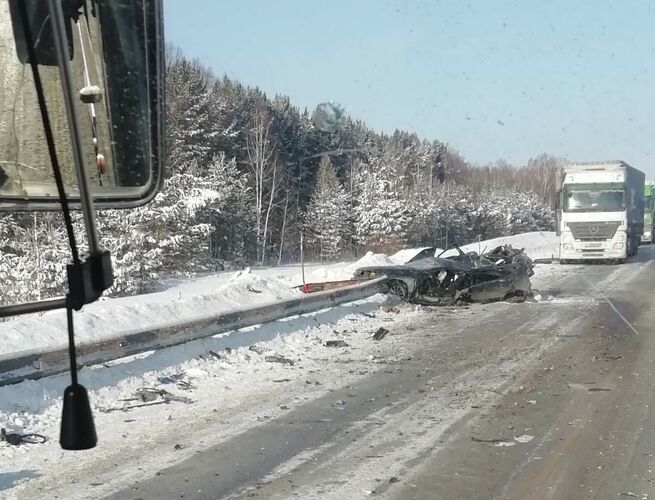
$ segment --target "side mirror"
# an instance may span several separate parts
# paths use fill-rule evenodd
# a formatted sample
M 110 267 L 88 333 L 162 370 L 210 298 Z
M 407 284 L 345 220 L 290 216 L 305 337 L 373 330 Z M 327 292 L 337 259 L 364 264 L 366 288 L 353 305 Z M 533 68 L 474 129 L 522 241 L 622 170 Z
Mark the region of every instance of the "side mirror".
M 164 44 L 161 0 L 61 0 L 74 87 L 79 94 L 75 104 L 80 127 L 85 172 L 95 206 L 99 208 L 130 208 L 146 203 L 157 193 L 163 176 L 164 96 Z M 35 39 L 35 57 L 44 86 L 47 105 L 54 133 L 58 158 L 63 170 L 65 188 L 72 209 L 80 209 L 80 198 L 60 77 L 53 48 L 51 20 L 44 0 L 10 0 L 0 3 L 0 63 L 4 83 L 0 90 L 0 210 L 60 210 L 59 198 L 49 158 L 31 73 L 21 11 L 27 11 L 27 21 Z M 18 9 L 20 1 L 26 9 Z

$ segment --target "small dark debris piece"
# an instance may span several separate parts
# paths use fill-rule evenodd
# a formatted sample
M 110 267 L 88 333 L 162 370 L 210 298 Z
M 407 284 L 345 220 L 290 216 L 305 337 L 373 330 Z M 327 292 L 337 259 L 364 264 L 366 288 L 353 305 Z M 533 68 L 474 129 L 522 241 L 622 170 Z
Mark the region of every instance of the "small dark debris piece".
M 611 389 L 610 388 L 594 387 L 590 387 L 592 388 L 588 388 L 588 392 L 598 392 L 611 391 Z
M 292 360 L 283 356 L 276 354 L 272 354 L 274 355 L 269 355 L 265 357 L 265 361 L 267 362 L 271 362 L 285 364 L 292 366 L 296 363 Z
M 272 380 L 273 382 L 278 383 L 290 382 L 292 380 L 288 378 L 284 378 L 282 379 L 276 379 Z
M 250 345 L 249 348 L 250 351 L 255 353 L 261 355 L 269 349 L 256 345 Z
M 212 350 L 209 350 L 208 353 L 210 355 L 216 359 L 218 360 L 223 359 L 224 359 L 224 356 Z
M 359 313 L 369 318 L 374 318 L 377 317 L 373 314 L 370 314 L 363 312 L 361 312 Z
M 161 384 L 171 384 L 176 383 L 180 381 L 184 378 L 185 374 L 184 372 L 179 372 L 171 375 L 164 376 L 158 377 L 157 381 Z
M 510 439 L 506 439 L 498 438 L 488 439 L 478 438 L 472 435 L 471 439 L 475 442 L 486 443 L 496 443 L 508 441 L 512 441 Z
M 0 428 L 0 440 L 7 442 L 8 444 L 17 446 L 23 443 L 30 444 L 41 444 L 46 442 L 47 438 L 42 435 L 34 433 L 25 434 L 9 433 L 6 432 L 5 428 Z
M 348 343 L 343 340 L 339 339 L 337 340 L 328 340 L 325 342 L 325 346 L 328 347 L 348 347 L 349 345 Z
M 394 476 L 389 479 L 389 483 L 395 483 L 399 482 L 399 479 L 396 477 Z
M 290 408 L 286 405 L 281 405 L 280 408 L 282 410 L 287 410 Z
M 176 450 L 180 450 L 180 449 L 184 448 L 184 445 L 178 443 L 174 445 L 174 449 Z
M 389 330 L 383 327 L 380 327 L 373 335 L 373 339 L 376 340 L 380 340 L 384 338 L 389 332 Z

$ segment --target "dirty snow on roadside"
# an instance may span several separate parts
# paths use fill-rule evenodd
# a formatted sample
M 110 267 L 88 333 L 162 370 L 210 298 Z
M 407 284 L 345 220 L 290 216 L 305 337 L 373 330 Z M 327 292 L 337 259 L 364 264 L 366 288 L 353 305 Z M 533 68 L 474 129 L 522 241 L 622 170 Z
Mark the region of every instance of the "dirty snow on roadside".
M 403 353 L 396 342 L 390 341 L 404 326 L 426 312 L 423 308 L 406 305 L 379 307 L 388 299 L 377 296 L 367 300 L 218 336 L 81 370 L 79 379 L 89 390 L 99 436 L 98 448 L 83 452 L 64 452 L 57 443 L 62 391 L 69 381 L 65 375 L 0 388 L 0 421 L 8 432 L 37 432 L 50 438 L 46 444 L 13 446 L 0 443 L 0 461 L 3 465 L 0 488 L 3 498 L 77 498 L 104 494 L 134 478 L 150 474 L 213 443 L 217 434 L 226 439 L 259 422 L 274 418 L 281 413 L 375 369 L 378 361 L 386 363 Z M 235 345 L 245 344 L 244 339 L 270 339 L 247 347 L 225 348 L 231 335 Z M 381 327 L 391 331 L 378 342 L 371 337 Z

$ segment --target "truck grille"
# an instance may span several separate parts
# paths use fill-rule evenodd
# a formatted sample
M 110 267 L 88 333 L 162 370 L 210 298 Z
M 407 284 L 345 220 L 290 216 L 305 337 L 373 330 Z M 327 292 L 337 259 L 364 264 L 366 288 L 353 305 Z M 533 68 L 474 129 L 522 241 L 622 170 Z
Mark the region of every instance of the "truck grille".
M 571 231 L 573 236 L 576 240 L 597 241 L 611 239 L 615 234 L 620 224 L 617 220 L 613 222 L 569 222 L 567 224 Z

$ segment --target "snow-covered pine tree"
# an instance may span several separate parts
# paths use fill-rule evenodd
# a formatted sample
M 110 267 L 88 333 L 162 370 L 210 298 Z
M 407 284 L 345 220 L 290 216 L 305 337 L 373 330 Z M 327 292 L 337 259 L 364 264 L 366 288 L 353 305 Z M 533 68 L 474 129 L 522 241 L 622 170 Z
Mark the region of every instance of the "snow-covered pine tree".
M 355 230 L 358 241 L 362 244 L 379 251 L 389 252 L 403 246 L 407 240 L 409 228 L 414 216 L 411 205 L 404 196 L 402 183 L 404 179 L 397 175 L 399 168 L 395 163 L 396 157 L 384 154 L 380 157 L 374 158 L 368 165 L 364 164 L 356 175 L 356 185 L 357 199 L 355 225 Z
M 214 151 L 217 140 L 221 132 L 212 125 L 212 113 L 211 90 L 208 85 L 209 73 L 199 62 L 180 58 L 168 63 L 166 77 L 166 95 L 167 150 L 167 171 L 171 173 L 184 172 L 190 172 L 193 167 L 204 167 L 209 161 Z
M 328 260 L 337 257 L 344 248 L 348 245 L 350 237 L 350 210 L 349 196 L 337 177 L 336 172 L 328 156 L 323 156 L 320 161 L 314 189 L 305 217 L 305 225 L 308 243 L 318 247 L 318 255 L 321 260 Z

